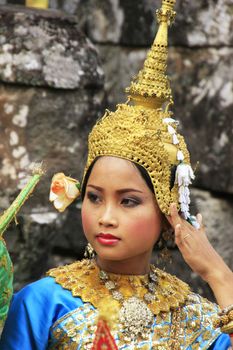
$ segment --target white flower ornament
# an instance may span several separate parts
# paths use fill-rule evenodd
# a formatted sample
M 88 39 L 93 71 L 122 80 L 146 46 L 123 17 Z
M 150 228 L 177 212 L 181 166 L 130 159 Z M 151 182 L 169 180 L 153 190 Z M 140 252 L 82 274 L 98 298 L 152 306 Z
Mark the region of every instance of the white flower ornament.
M 58 173 L 53 176 L 52 181 L 50 188 L 49 200 L 54 203 L 53 204 L 54 206 L 59 212 L 63 212 L 76 198 L 80 196 L 80 183 L 75 179 L 68 177 L 63 173 Z
M 185 158 L 183 153 L 178 147 L 177 154 L 177 159 L 179 163 L 176 169 L 175 182 L 178 186 L 179 198 L 180 209 L 182 216 L 196 228 L 201 228 L 195 216 L 190 215 L 189 207 L 190 203 L 190 191 L 188 186 L 192 183 L 192 181 L 195 177 L 193 170 L 189 164 L 185 164 L 184 160 Z M 170 124 L 177 125 L 177 121 L 172 118 L 164 118 L 163 121 L 167 126 L 167 131 L 172 137 L 172 141 L 173 145 L 179 145 L 180 142 L 177 136 L 176 129 Z
M 195 177 L 192 169 L 190 165 L 186 164 L 185 164 L 181 162 L 177 167 L 176 174 L 175 183 L 178 184 L 179 192 L 179 200 L 181 211 L 185 219 L 188 219 L 190 216 L 189 210 L 190 198 L 190 192 L 188 187 L 192 182 L 192 181 Z

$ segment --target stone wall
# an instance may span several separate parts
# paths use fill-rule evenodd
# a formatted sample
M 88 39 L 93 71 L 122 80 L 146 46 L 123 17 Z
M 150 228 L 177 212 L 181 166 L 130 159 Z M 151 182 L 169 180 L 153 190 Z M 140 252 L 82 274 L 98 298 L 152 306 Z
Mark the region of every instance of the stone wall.
M 80 177 L 85 163 L 87 134 L 97 118 L 101 115 L 104 107 L 103 73 L 95 47 L 78 28 L 75 18 L 53 11 L 49 12 L 27 10 L 3 5 L 0 9 L 1 36 L 0 57 L 0 157 L 0 206 L 3 211 L 22 187 L 29 173 L 29 165 L 33 162 L 43 161 L 46 169 L 46 174 L 33 195 L 25 205 L 18 217 L 18 226 L 12 225 L 5 235 L 15 268 L 15 284 L 17 288 L 31 280 L 40 277 L 48 267 L 52 247 L 55 241 L 63 250 L 72 248 L 73 254 L 79 254 L 85 243 L 80 233 L 80 208 L 77 202 L 66 214 L 59 216 L 48 201 L 49 188 L 51 176 L 60 170 L 74 177 Z M 73 236 L 69 239 L 68 231 L 73 232 Z M 80 238 L 72 242 L 73 237 Z
M 231 0 L 186 1 L 176 0 L 177 19 L 170 33 L 169 71 L 174 95 L 175 104 L 174 108 L 175 116 L 181 123 L 182 132 L 187 138 L 194 166 L 198 161 L 194 195 L 194 211 L 199 210 L 203 212 L 209 235 L 216 248 L 233 269 L 232 251 L 233 199 L 233 121 L 232 117 L 233 107 L 233 89 L 232 82 L 233 70 L 231 57 L 233 52 L 233 4 Z M 98 49 L 105 75 L 105 89 L 108 97 L 107 108 L 114 109 L 116 104 L 126 100 L 124 89 L 141 67 L 156 30 L 154 15 L 155 9 L 161 5 L 159 0 L 76 0 L 67 1 L 61 0 L 50 0 L 50 8 L 73 16 L 82 30 Z M 78 245 L 76 235 L 69 233 L 75 230 L 67 224 L 68 220 L 74 225 L 76 210 L 71 208 L 67 213 L 67 220 L 62 216 L 56 218 L 64 234 L 58 236 L 54 246 L 60 248 L 65 247 L 69 253 L 75 255 L 79 249 L 72 249 Z M 195 289 L 210 297 L 209 288 L 187 269 L 175 251 L 175 260 L 178 264 L 173 264 L 172 271 L 191 282 Z M 64 139 L 60 146 L 63 150 L 62 164 L 68 167 L 65 153 L 73 143 Z M 83 121 L 82 125 L 87 132 L 95 117 L 91 112 L 89 124 Z M 46 147 L 35 146 L 38 155 L 44 156 Z M 52 115 L 54 106 L 46 102 L 47 97 L 44 101 Z M 68 105 L 62 98 L 56 97 L 61 105 Z M 38 132 L 37 128 L 32 128 L 28 135 Z M 62 125 L 67 125 L 67 120 L 62 116 Z M 85 142 L 76 147 L 81 147 L 84 153 Z M 60 106 L 57 101 L 56 112 L 60 112 Z M 91 103 L 92 96 L 88 96 L 87 104 Z M 57 169 L 59 161 L 57 163 L 51 170 Z M 57 137 L 60 141 L 61 135 L 58 131 Z M 34 101 L 33 105 L 35 109 L 38 102 Z M 5 4 L 5 0 L 0 0 L 0 3 Z M 70 171 L 74 175 L 73 166 Z M 55 259 L 60 260 L 59 254 Z M 56 89 L 56 96 L 60 93 Z M 8 162 L 7 169 L 11 169 Z M 101 89 L 97 89 L 99 95 Z

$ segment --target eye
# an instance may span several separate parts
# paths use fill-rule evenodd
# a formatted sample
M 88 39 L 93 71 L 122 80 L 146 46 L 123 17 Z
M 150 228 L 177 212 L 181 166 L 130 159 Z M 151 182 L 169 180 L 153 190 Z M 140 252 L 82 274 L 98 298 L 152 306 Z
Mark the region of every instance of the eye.
M 96 204 L 100 203 L 101 200 L 99 196 L 95 193 L 91 192 L 87 192 L 87 197 L 91 202 Z
M 122 198 L 121 204 L 125 207 L 132 208 L 130 207 L 135 207 L 141 204 L 141 200 L 134 198 L 124 198 L 123 200 Z

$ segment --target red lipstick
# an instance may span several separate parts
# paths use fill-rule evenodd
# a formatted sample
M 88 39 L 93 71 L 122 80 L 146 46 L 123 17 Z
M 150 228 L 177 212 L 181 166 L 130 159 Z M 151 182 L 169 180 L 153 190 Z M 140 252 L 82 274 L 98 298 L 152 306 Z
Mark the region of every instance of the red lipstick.
M 96 237 L 97 241 L 101 244 L 106 246 L 107 244 L 107 246 L 114 245 L 121 240 L 117 237 L 109 233 L 99 233 Z

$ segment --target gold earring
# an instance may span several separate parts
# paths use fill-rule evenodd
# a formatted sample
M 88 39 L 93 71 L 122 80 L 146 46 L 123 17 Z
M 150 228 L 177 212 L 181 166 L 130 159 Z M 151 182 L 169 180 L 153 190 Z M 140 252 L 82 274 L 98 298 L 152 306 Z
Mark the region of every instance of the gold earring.
M 94 258 L 96 254 L 93 248 L 90 243 L 88 243 L 85 249 L 84 256 L 84 257 L 88 259 L 92 259 Z

